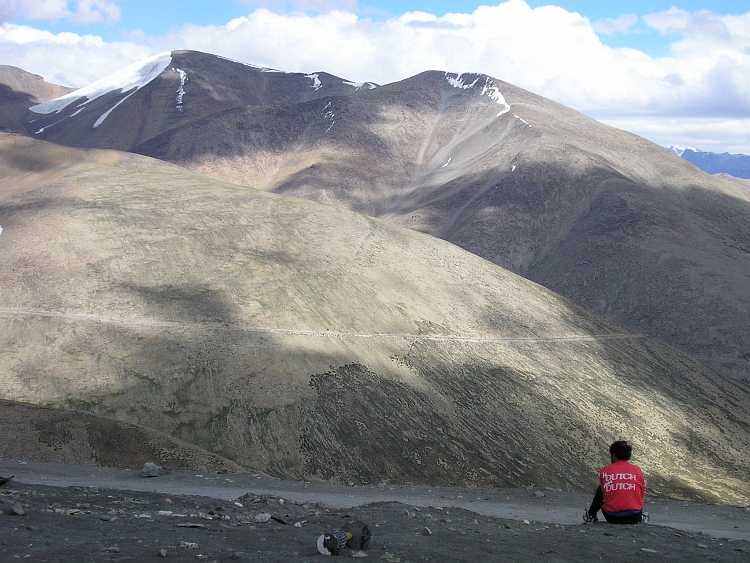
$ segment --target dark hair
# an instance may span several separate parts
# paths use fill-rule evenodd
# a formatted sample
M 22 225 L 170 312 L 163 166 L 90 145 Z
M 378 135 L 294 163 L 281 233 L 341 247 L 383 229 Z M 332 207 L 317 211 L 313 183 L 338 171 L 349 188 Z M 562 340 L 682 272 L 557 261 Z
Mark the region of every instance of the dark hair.
M 628 442 L 623 440 L 619 440 L 611 444 L 609 449 L 610 455 L 615 457 L 618 460 L 626 461 L 630 460 L 632 453 L 632 446 Z

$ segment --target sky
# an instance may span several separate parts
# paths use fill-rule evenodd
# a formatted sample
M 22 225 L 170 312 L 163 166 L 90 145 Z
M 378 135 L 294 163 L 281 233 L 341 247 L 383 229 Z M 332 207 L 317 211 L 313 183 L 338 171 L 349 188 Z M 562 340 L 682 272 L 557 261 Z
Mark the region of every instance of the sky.
M 467 0 L 211 0 L 0 0 L 0 64 L 12 65 L 43 76 L 47 81 L 81 88 L 135 61 L 166 51 L 188 48 L 217 54 L 243 62 L 293 72 L 325 71 L 355 82 L 370 81 L 383 84 L 407 78 L 425 70 L 484 73 L 574 108 L 593 118 L 647 138 L 663 146 L 691 147 L 708 151 L 750 154 L 750 2 L 746 0 L 598 0 L 508 0 L 496 3 Z

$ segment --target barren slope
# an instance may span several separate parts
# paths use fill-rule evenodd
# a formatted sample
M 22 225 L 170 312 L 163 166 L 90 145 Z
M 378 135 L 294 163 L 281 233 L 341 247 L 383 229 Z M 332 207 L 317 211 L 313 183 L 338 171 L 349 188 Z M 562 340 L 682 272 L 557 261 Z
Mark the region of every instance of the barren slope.
M 654 492 L 737 501 L 750 499 L 750 399 L 747 392 L 668 347 L 643 337 L 449 243 L 338 208 L 220 183 L 141 156 L 95 151 L 81 152 L 7 135 L 1 137 L 0 226 L 0 397 L 43 405 L 72 406 L 164 432 L 250 467 L 286 477 L 362 483 L 386 481 L 479 485 L 522 485 L 533 483 L 587 490 L 607 443 L 621 436 L 634 441 Z
M 163 134 L 133 149 L 137 152 L 180 164 L 197 172 L 252 187 L 338 205 L 445 239 L 632 327 L 677 346 L 709 366 L 742 380 L 750 377 L 750 200 L 746 189 L 705 174 L 673 154 L 641 138 L 600 124 L 560 105 L 489 77 L 431 72 L 376 89 L 301 103 L 236 109 Z

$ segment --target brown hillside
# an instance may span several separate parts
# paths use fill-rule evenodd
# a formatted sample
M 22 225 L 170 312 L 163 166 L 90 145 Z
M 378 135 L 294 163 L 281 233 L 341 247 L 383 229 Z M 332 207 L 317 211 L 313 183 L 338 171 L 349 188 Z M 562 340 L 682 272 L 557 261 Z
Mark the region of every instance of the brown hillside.
M 607 443 L 622 436 L 635 442 L 653 492 L 735 502 L 750 500 L 750 398 L 747 391 L 671 348 L 622 327 L 450 243 L 333 206 L 275 195 L 208 179 L 149 158 L 103 151 L 76 151 L 5 134 L 1 141 L 0 222 L 0 397 L 39 405 L 72 407 L 163 432 L 249 467 L 286 477 L 364 483 L 387 481 L 494 486 L 536 484 L 588 490 Z

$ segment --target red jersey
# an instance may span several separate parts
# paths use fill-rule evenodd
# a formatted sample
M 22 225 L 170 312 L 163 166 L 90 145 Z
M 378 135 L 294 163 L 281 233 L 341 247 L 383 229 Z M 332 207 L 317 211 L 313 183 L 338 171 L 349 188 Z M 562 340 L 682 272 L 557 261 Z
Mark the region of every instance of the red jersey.
M 618 461 L 602 469 L 599 474 L 599 478 L 604 500 L 603 511 L 612 514 L 633 510 L 642 511 L 645 491 L 645 482 L 643 474 L 639 467 L 624 461 Z

